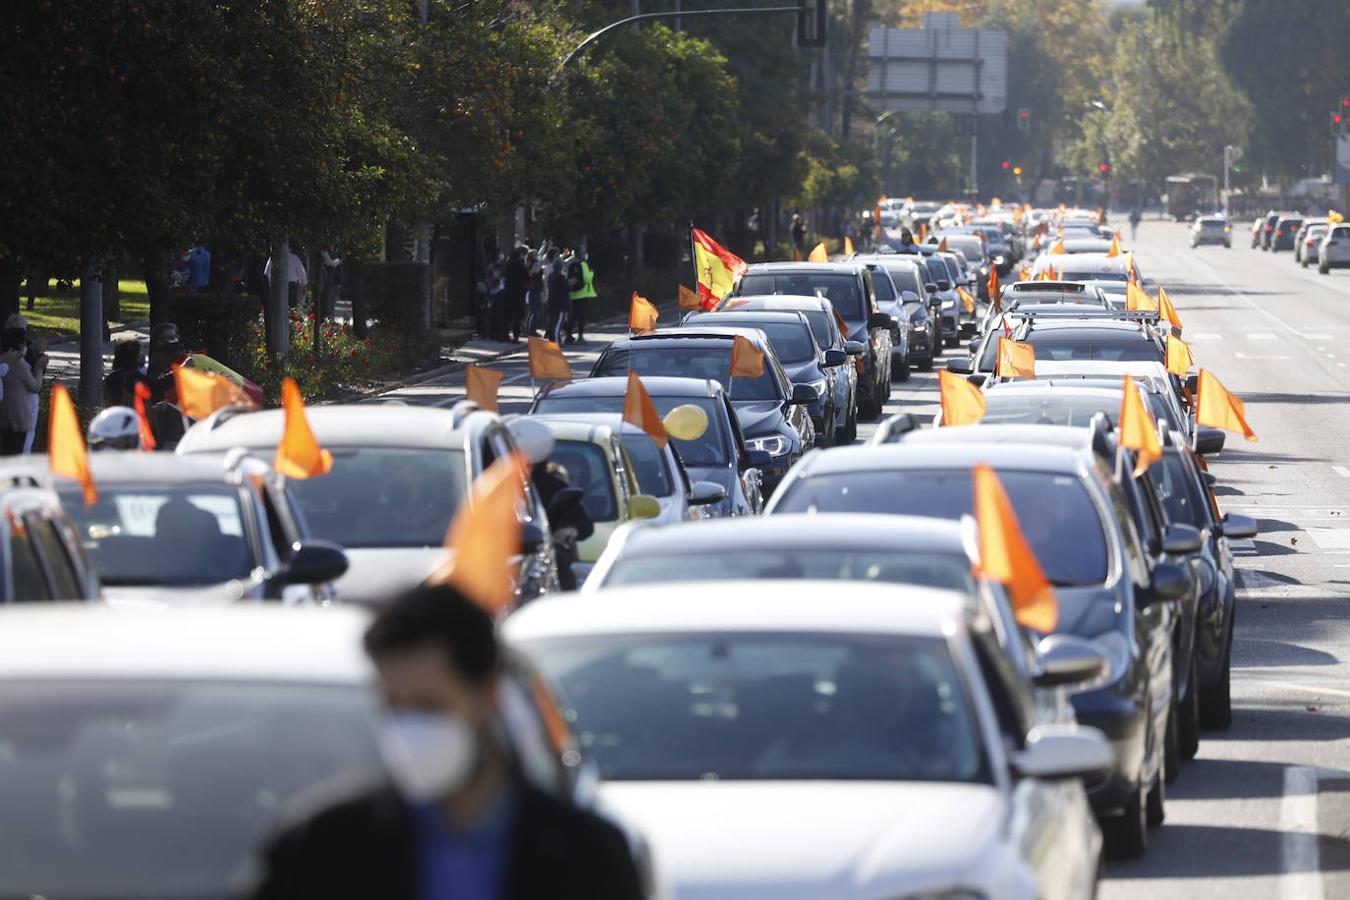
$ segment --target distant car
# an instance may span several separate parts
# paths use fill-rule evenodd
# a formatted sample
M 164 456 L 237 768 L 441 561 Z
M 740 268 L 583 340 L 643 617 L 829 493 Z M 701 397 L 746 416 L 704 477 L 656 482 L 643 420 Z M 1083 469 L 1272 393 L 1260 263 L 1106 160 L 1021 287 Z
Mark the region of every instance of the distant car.
M 836 263 L 764 263 L 751 265 L 734 292 L 738 295 L 752 296 L 769 294 L 818 295 L 828 299 L 848 327 L 848 338 L 864 344 L 859 382 L 860 408 L 863 417 L 870 420 L 878 417 L 891 391 L 891 356 L 893 319 L 878 309 L 875 289 L 868 266 L 856 261 Z
M 1133 256 L 1122 254 L 1114 257 L 1108 256 L 1104 253 L 1089 253 L 1085 252 L 1070 255 L 1042 254 L 1032 266 L 1032 277 L 1038 276 L 1052 266 L 1059 280 L 1076 281 L 1115 281 L 1124 284 L 1129 280 L 1131 273 L 1129 267 L 1133 263 L 1135 275 L 1139 275 L 1137 260 L 1133 260 Z
M 760 470 L 756 467 L 771 459 L 766 451 L 749 449 L 745 444 L 738 420 L 720 384 L 714 380 L 647 376 L 642 381 L 660 415 L 668 415 L 676 406 L 695 405 L 708 416 L 708 429 L 696 440 L 672 439 L 691 480 L 712 482 L 725 490 L 726 498 L 713 506 L 716 514 L 728 516 L 755 515 L 761 510 L 764 500 Z M 561 384 L 546 385 L 538 392 L 529 414 L 592 413 L 622 413 L 627 387 L 627 377 L 594 377 Z
M 769 458 L 757 465 L 769 491 L 797 459 L 814 446 L 815 431 L 807 406 L 819 396 L 813 385 L 792 383 L 767 336 L 761 329 L 713 326 L 703 323 L 622 338 L 609 343 L 594 362 L 590 377 L 619 376 L 635 370 L 644 379 L 651 376 L 690 377 L 714 380 L 723 385 L 739 421 L 747 448 L 766 452 Z M 730 378 L 731 356 L 736 337 L 748 340 L 764 357 L 762 375 Z
M 758 582 L 753 593 L 739 582 L 644 587 L 532 604 L 507 619 L 503 633 L 549 677 L 583 746 L 591 747 L 601 778 L 598 794 L 609 807 L 642 830 L 681 898 L 825 897 L 847 900 L 966 894 L 1018 898 L 1088 898 L 1094 893 L 1100 840 L 1077 779 L 1110 769 L 1113 756 L 1097 731 L 1079 726 L 1036 726 L 1030 690 L 1014 676 L 984 617 L 972 613 L 961 593 L 911 588 L 859 584 L 842 593 L 837 582 Z
M 1074 319 L 1029 319 L 1023 320 L 1014 330 L 1013 339 L 1033 346 L 1036 356 L 1036 370 L 1038 377 L 1083 364 L 1098 362 L 1151 362 L 1161 364 L 1164 354 L 1157 337 L 1136 322 L 1094 318 Z M 948 369 L 958 374 L 991 377 L 995 375 L 999 339 L 1004 335 L 1001 329 L 991 329 L 985 336 L 981 345 L 973 349 L 969 359 L 955 358 L 948 360 Z
M 908 348 L 912 364 L 925 371 L 929 371 L 940 354 L 943 343 L 941 320 L 943 302 L 935 294 L 930 296 L 925 287 L 928 279 L 927 267 L 910 255 L 887 254 L 861 255 L 854 258 L 881 266 L 887 273 L 900 294 L 903 316 L 907 319 L 910 332 Z
M 1270 250 L 1277 222 L 1284 216 L 1295 215 L 1291 212 L 1279 212 L 1273 211 L 1264 216 L 1258 234 L 1258 243 L 1262 250 Z
M 1232 243 L 1232 227 L 1223 216 L 1198 216 L 1191 227 L 1191 247 L 1195 248 L 1205 244 L 1219 244 L 1231 249 Z
M 868 263 L 876 293 L 878 309 L 893 320 L 890 370 L 892 380 L 904 382 L 909 379 L 912 365 L 908 319 L 904 311 L 904 302 L 899 287 L 884 268 L 874 263 Z
M 1281 216 L 1276 222 L 1275 229 L 1271 236 L 1269 248 L 1272 252 L 1294 248 L 1296 235 L 1303 222 L 1304 217 L 1296 214 Z
M 334 585 L 339 601 L 371 604 L 419 583 L 448 560 L 444 541 L 451 519 L 468 496 L 471 482 L 496 460 L 516 452 L 516 442 L 500 416 L 463 402 L 448 410 L 389 404 L 320 405 L 307 409 L 308 421 L 320 444 L 334 454 L 334 469 L 324 476 L 289 481 L 315 537 L 339 543 L 347 552 L 350 568 Z M 247 412 L 226 408 L 191 426 L 177 447 L 178 454 L 217 453 L 238 447 L 271 455 L 280 439 L 285 421 L 282 409 Z M 522 600 L 559 588 L 546 514 L 535 490 L 525 479 L 522 518 L 524 550 L 518 589 Z
M 1322 274 L 1328 274 L 1331 268 L 1342 268 L 1350 266 L 1350 225 L 1338 224 L 1329 229 L 1318 250 L 1318 271 Z
M 59 600 L 100 602 L 103 598 L 99 577 L 75 527 L 68 517 L 59 498 L 48 486 L 45 464 L 31 462 L 36 458 L 30 457 L 21 462 L 0 466 L 0 480 L 5 485 L 0 494 L 0 540 L 7 549 L 3 557 L 3 571 L 0 575 L 0 604 L 21 604 Z M 35 474 L 29 470 L 35 467 L 42 470 Z
M 1295 258 L 1305 269 L 1312 263 L 1319 261 L 1319 252 L 1321 244 L 1331 226 L 1327 223 L 1323 222 L 1305 226 L 1300 230 L 1299 239 L 1295 247 Z

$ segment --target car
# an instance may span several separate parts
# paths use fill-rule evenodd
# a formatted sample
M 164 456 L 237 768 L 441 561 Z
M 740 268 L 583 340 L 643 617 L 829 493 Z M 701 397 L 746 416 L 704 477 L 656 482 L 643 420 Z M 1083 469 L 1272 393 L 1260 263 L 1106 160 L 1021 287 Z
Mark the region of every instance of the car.
M 677 450 L 692 482 L 711 482 L 726 491 L 725 499 L 709 507 L 712 514 L 722 516 L 756 515 L 762 510 L 764 495 L 759 467 L 771 460 L 767 451 L 747 448 L 738 419 L 720 383 L 705 379 L 646 376 L 641 379 L 658 412 L 664 416 L 681 406 L 696 406 L 707 416 L 708 427 L 698 438 L 687 440 L 671 437 L 671 443 Z M 595 413 L 622 413 L 628 386 L 627 377 L 595 377 L 571 382 L 544 385 L 536 395 L 528 414 Z
M 909 602 L 898 601 L 896 586 L 857 584 L 840 593 L 837 582 L 760 582 L 753 593 L 738 581 L 606 591 L 565 601 L 536 601 L 504 622 L 505 639 L 532 659 L 552 684 L 583 746 L 593 747 L 603 801 L 646 835 L 680 898 L 829 897 L 838 900 L 949 895 L 952 890 L 997 897 L 1091 897 L 1095 888 L 1100 840 L 1077 779 L 1111 768 L 1111 754 L 1096 731 L 1079 726 L 1037 726 L 1029 689 L 1014 675 L 984 619 L 958 593 L 906 587 Z
M 68 478 L 50 479 L 83 545 L 98 571 L 107 601 L 204 604 L 256 600 L 327 604 L 336 596 L 332 585 L 348 568 L 346 553 L 337 543 L 313 538 L 292 489 L 295 481 L 282 478 L 269 463 L 239 452 L 179 456 L 132 451 L 103 451 L 90 456 L 90 470 L 99 493 L 96 503 L 87 506 L 80 484 Z M 48 469 L 44 456 L 32 458 L 35 478 Z
M 819 396 L 814 385 L 792 383 L 765 333 L 757 328 L 716 327 L 702 324 L 661 330 L 618 339 L 608 344 L 597 358 L 590 374 L 592 378 L 625 375 L 634 370 L 645 379 L 651 376 L 690 377 L 714 380 L 722 384 L 738 419 L 748 449 L 766 451 L 768 460 L 757 465 L 769 492 L 795 460 L 814 446 L 815 432 L 807 406 Z M 756 377 L 729 377 L 730 361 L 736 337 L 749 341 L 764 357 L 763 373 Z
M 891 380 L 904 382 L 909 379 L 912 365 L 911 356 L 909 319 L 904 310 L 904 300 L 898 287 L 885 269 L 875 263 L 868 263 L 877 297 L 877 308 L 892 319 L 891 340 Z
M 910 330 L 908 348 L 912 364 L 925 371 L 931 370 L 941 351 L 943 343 L 941 323 L 942 301 L 935 293 L 930 296 L 925 286 L 928 277 L 926 266 L 909 255 L 889 254 L 876 254 L 854 257 L 865 261 L 870 265 L 874 263 L 884 269 L 899 292 L 903 314 Z
M 1266 221 L 1266 217 L 1262 216 L 1255 219 L 1252 224 L 1250 231 L 1251 237 L 1251 249 L 1259 248 Z
M 933 254 L 945 263 L 951 276 L 952 283 L 965 290 L 970 298 L 975 299 L 979 291 L 978 279 L 974 278 L 966 266 L 965 260 L 959 251 Z M 967 308 L 958 290 L 957 297 L 958 332 L 960 336 L 968 338 L 974 334 L 979 316 L 978 305 L 972 304 L 973 308 Z M 983 293 L 987 294 L 987 286 Z
M 1098 413 L 1104 414 L 1109 424 L 1115 427 L 1122 396 L 1122 379 L 1048 377 L 998 382 L 985 386 L 986 411 L 980 422 L 987 424 L 1050 424 L 1085 428 Z M 1179 401 L 1170 383 L 1163 384 L 1141 376 L 1134 383 L 1152 419 L 1164 422 L 1169 430 L 1179 431 L 1190 441 L 1194 439 L 1200 454 L 1217 454 L 1225 446 L 1226 438 L 1224 431 L 1204 426 L 1196 427 L 1192 418 Z
M 1091 253 L 1096 254 L 1104 254 L 1110 250 L 1112 239 L 1094 234 L 1081 236 L 1066 236 L 1060 239 L 1065 255 L 1071 255 Z
M 929 235 L 927 243 L 938 244 L 943 236 L 949 237 L 949 247 L 957 246 L 950 241 L 955 235 L 969 235 L 981 240 L 983 244 L 982 256 L 1003 275 L 1008 275 L 1014 262 L 1013 251 L 1010 234 L 1004 232 L 1003 224 L 986 221 L 967 225 L 954 225 Z M 983 274 L 987 278 L 988 272 Z
M 1016 282 L 1002 286 L 998 305 L 990 303 L 984 310 L 976 330 L 977 336 L 986 334 L 994 328 L 1001 328 L 1006 322 L 1010 328 L 1018 321 L 1075 307 L 1085 306 L 1108 310 L 1111 306 L 1105 294 L 1096 287 L 1077 282 L 1049 281 Z
M 342 545 L 350 563 L 348 571 L 333 584 L 340 602 L 374 603 L 415 585 L 444 565 L 449 555 L 443 544 L 452 518 L 469 495 L 472 482 L 496 460 L 517 452 L 516 442 L 502 418 L 463 401 L 451 409 L 412 407 L 397 403 L 320 405 L 305 410 L 317 441 L 334 455 L 334 467 L 326 476 L 289 480 L 313 536 Z M 236 448 L 271 454 L 281 438 L 285 416 L 282 410 L 247 412 L 225 407 L 190 427 L 176 449 L 177 454 L 218 453 Z M 546 512 L 527 478 L 523 484 L 521 573 L 516 586 L 521 600 L 559 589 Z
M 103 592 L 96 569 L 55 492 L 50 489 L 43 465 L 40 473 L 30 472 L 27 465 L 8 463 L 0 472 L 6 487 L 0 494 L 0 539 L 6 548 L 3 576 L 0 580 L 0 605 L 56 601 L 102 602 Z
M 921 432 L 896 445 L 836 449 L 807 457 L 790 473 L 771 500 L 766 512 L 887 513 L 957 520 L 971 513 L 972 467 L 982 462 L 998 472 L 1030 544 L 1059 598 L 1059 630 L 1092 641 L 1109 663 L 1109 672 L 1093 690 L 1074 694 L 1072 701 L 1080 722 L 1100 728 L 1115 744 L 1117 765 L 1110 775 L 1088 785 L 1089 796 L 1106 829 L 1108 844 L 1120 856 L 1141 856 L 1147 845 L 1147 824 L 1159 824 L 1164 816 L 1165 752 L 1173 718 L 1173 646 L 1178 602 L 1193 589 L 1190 571 L 1151 552 L 1135 526 L 1130 501 L 1114 479 L 1111 464 L 1084 444 L 1077 429 L 1070 429 L 1075 446 L 1002 444 L 981 440 L 950 441 L 929 436 L 971 432 L 981 425 Z
M 1041 254 L 1032 266 L 1032 277 L 1036 278 L 1048 268 L 1053 268 L 1057 279 L 1071 281 L 1115 281 L 1123 284 L 1128 282 L 1132 271 L 1139 280 L 1143 280 L 1132 254 L 1121 254 L 1117 256 L 1109 256 L 1104 253 L 1083 253 L 1071 254 Z
M 370 616 L 360 607 L 314 608 L 261 604 L 165 609 L 45 604 L 5 610 L 0 622 L 0 797 L 7 821 L 23 823 L 0 846 L 0 895 L 63 897 L 222 897 L 234 895 L 258 848 L 292 805 L 384 777 L 377 745 L 378 707 L 372 688 L 373 671 L 360 646 Z M 520 773 L 539 789 L 584 805 L 594 804 L 587 765 L 537 672 L 515 652 L 505 653 L 499 686 L 500 734 Z M 650 860 L 635 852 L 641 872 L 650 872 Z
M 961 316 L 963 311 L 951 273 L 942 259 L 932 251 L 921 253 L 918 258 L 920 263 L 927 269 L 929 279 L 925 283 L 925 290 L 939 301 L 942 336 L 945 346 L 955 346 L 959 341 L 961 333 Z
M 1149 362 L 1161 364 L 1166 356 L 1157 337 L 1137 321 L 1099 318 L 1026 318 L 1013 331 L 1013 339 L 1032 345 L 1036 355 L 1036 374 L 1042 377 L 1087 363 L 1102 362 Z M 968 359 L 958 357 L 948 360 L 947 368 L 954 373 L 989 377 L 996 376 L 998 342 L 1005 334 L 1001 328 L 990 330 Z
M 1294 249 L 1296 235 L 1303 222 L 1304 218 L 1301 214 L 1290 214 L 1280 216 L 1276 221 L 1274 230 L 1270 237 L 1268 249 L 1273 252 L 1288 249 Z
M 1311 263 L 1319 261 L 1319 252 L 1321 244 L 1331 226 L 1327 223 L 1315 223 L 1308 226 L 1305 222 L 1305 227 L 1300 230 L 1300 238 L 1295 247 L 1295 259 L 1306 269 Z
M 829 300 L 816 296 L 803 296 L 768 295 L 751 297 L 741 296 L 729 296 L 718 303 L 715 311 L 793 311 L 803 313 L 807 318 L 817 345 L 821 351 L 840 350 L 850 357 L 857 357 L 865 353 L 865 346 L 860 342 L 848 340 L 839 326 L 839 320 Z M 849 443 L 856 439 L 858 412 L 858 378 L 857 365 L 846 364 L 835 367 L 825 367 L 835 408 L 840 411 L 840 417 L 834 434 L 824 436 L 835 443 Z
M 960 229 L 949 229 L 936 234 L 929 234 L 926 244 L 939 245 L 945 239 L 950 250 L 962 253 L 972 268 L 972 274 L 979 287 L 988 281 L 990 269 L 994 264 L 987 247 L 985 235 L 981 232 L 973 233 Z M 981 296 L 987 299 L 987 291 L 981 287 Z
M 1283 217 L 1297 215 L 1293 212 L 1281 211 L 1271 211 L 1262 219 L 1258 235 L 1258 244 L 1262 250 L 1270 250 L 1277 222 Z
M 843 349 L 820 349 L 809 320 L 804 313 L 796 311 L 763 311 L 737 310 L 700 313 L 686 318 L 682 327 L 714 326 L 758 328 L 768 337 L 790 381 L 794 384 L 808 384 L 817 391 L 817 398 L 806 406 L 818 441 L 831 440 L 844 425 L 849 413 L 847 409 L 836 406 L 831 370 L 846 366 L 850 359 Z
M 1223 216 L 1198 216 L 1191 228 L 1191 247 L 1196 248 L 1203 244 L 1220 244 L 1230 249 L 1232 245 L 1232 227 Z
M 1317 251 L 1319 274 L 1329 274 L 1331 268 L 1341 268 L 1350 266 L 1350 225 L 1338 224 L 1329 229 Z
M 762 263 L 750 265 L 733 292 L 740 297 L 770 294 L 817 295 L 829 300 L 848 328 L 848 339 L 864 344 L 866 350 L 860 357 L 860 412 L 866 420 L 877 418 L 890 394 L 891 377 L 890 373 L 893 319 L 878 309 L 875 289 L 868 266 L 856 261 L 831 263 Z

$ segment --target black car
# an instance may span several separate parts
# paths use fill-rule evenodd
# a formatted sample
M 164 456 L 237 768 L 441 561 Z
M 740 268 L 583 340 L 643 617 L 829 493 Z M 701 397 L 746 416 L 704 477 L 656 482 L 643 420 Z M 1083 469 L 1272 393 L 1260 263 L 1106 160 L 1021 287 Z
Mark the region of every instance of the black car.
M 4 556 L 3 576 L 0 580 L 0 604 L 58 601 L 81 601 L 98 602 L 103 599 L 98 575 L 76 529 L 66 514 L 56 493 L 49 489 L 46 461 L 40 457 L 15 457 L 23 461 L 16 466 L 5 466 L 0 472 L 6 488 L 0 494 L 0 539 L 9 550 Z
M 1087 318 L 1076 319 L 1031 317 L 1023 320 L 1013 330 L 1012 339 L 1033 345 L 1037 362 L 1097 361 L 1102 362 L 1165 362 L 1165 352 L 1157 336 L 1140 322 Z M 973 347 L 969 358 L 958 357 L 948 360 L 947 367 L 952 372 L 985 379 L 993 376 L 996 368 L 999 339 L 1005 335 L 1001 328 L 991 328 L 979 343 Z
M 770 458 L 758 465 L 768 494 L 797 459 L 814 445 L 815 432 L 806 406 L 818 396 L 813 386 L 791 382 L 766 335 L 757 329 L 690 326 L 623 338 L 610 343 L 596 360 L 590 377 L 625 375 L 632 369 L 642 376 L 664 376 L 714 380 L 726 389 L 748 448 L 767 452 Z M 764 356 L 764 372 L 758 377 L 729 377 L 732 348 L 737 335 L 750 341 Z
M 1109 465 L 1089 449 L 1054 446 L 906 440 L 903 444 L 833 450 L 808 457 L 790 473 L 771 500 L 767 512 L 869 512 L 926 516 L 951 520 L 971 515 L 973 466 L 982 462 L 997 470 L 1032 547 L 1055 588 L 1059 603 L 1059 631 L 1091 640 L 1110 667 L 1099 683 L 1071 697 L 1079 722 L 1100 728 L 1115 745 L 1117 766 L 1109 776 L 1088 786 L 1090 800 L 1104 823 L 1112 848 L 1122 855 L 1139 856 L 1147 845 L 1147 826 L 1163 821 L 1165 743 L 1173 713 L 1173 644 L 1177 601 L 1193 589 L 1189 570 L 1154 558 L 1141 542 L 1127 499 L 1113 479 Z M 967 431 L 980 426 L 940 430 Z
M 767 263 L 751 265 L 738 284 L 735 295 L 752 296 L 770 294 L 821 296 L 830 301 L 848 327 L 848 338 L 864 344 L 866 349 L 861 357 L 860 408 L 865 418 L 876 419 L 890 394 L 892 329 L 896 326 L 892 318 L 879 310 L 870 272 L 864 263 L 852 261 L 843 263 Z
M 1276 220 L 1274 230 L 1270 236 L 1268 249 L 1274 252 L 1294 249 L 1296 237 L 1304 219 L 1302 215 L 1282 215 Z
M 802 312 L 807 318 L 820 351 L 841 350 L 849 357 L 858 357 L 866 351 L 862 342 L 848 340 L 839 326 L 839 320 L 829 300 L 816 296 L 767 295 L 763 296 L 733 296 L 725 298 L 714 308 L 718 311 L 783 311 Z M 834 443 L 849 443 L 856 439 L 858 412 L 858 366 L 846 364 L 826 370 L 830 376 L 835 406 L 842 417 L 833 435 Z
M 847 365 L 850 359 L 843 349 L 821 349 L 808 319 L 802 312 L 737 310 L 696 314 L 685 319 L 684 326 L 742 327 L 759 329 L 767 336 L 792 384 L 809 384 L 817 393 L 817 398 L 807 405 L 818 440 L 832 441 L 847 419 L 849 410 L 837 407 L 833 388 L 834 370 Z
M 1262 250 L 1267 250 L 1271 249 L 1277 222 L 1282 218 L 1294 214 L 1290 212 L 1276 212 L 1272 211 L 1265 216 L 1256 236 L 1256 240 Z
M 925 288 L 927 273 L 926 267 L 912 255 L 880 254 L 869 257 L 858 257 L 884 269 L 899 292 L 903 309 L 903 316 L 907 320 L 910 333 L 908 349 L 911 363 L 924 371 L 930 370 L 941 352 L 942 345 L 941 324 L 941 301 L 935 294 L 930 295 Z

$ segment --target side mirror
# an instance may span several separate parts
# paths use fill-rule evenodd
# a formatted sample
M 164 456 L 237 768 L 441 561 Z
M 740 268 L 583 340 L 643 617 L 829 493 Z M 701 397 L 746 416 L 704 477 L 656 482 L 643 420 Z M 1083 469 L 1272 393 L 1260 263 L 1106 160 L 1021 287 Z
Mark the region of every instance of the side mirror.
M 1197 396 L 1198 386 L 1198 373 L 1196 374 L 1188 374 L 1184 380 L 1184 385 L 1187 392 L 1193 397 Z
M 968 375 L 972 373 L 972 367 L 970 357 L 951 357 L 946 362 L 946 369 L 950 372 L 957 374 Z
M 947 279 L 942 279 L 937 282 L 938 291 L 946 291 L 951 290 L 953 286 L 951 281 Z
M 1217 477 L 1213 474 L 1209 472 L 1202 472 L 1201 474 L 1204 483 L 1206 487 L 1211 489 L 1215 487 L 1217 483 Z
M 938 286 L 934 283 L 929 282 L 924 284 L 925 291 L 930 295 L 938 293 Z
M 1257 535 L 1259 530 L 1256 521 L 1248 516 L 1233 513 L 1225 514 L 1220 524 L 1222 535 L 1232 539 L 1246 539 L 1253 538 Z
M 543 529 L 537 524 L 533 522 L 524 522 L 521 527 L 520 538 L 520 548 L 522 554 L 528 556 L 537 553 L 545 543 L 545 535 Z
M 847 356 L 858 356 L 863 355 L 866 349 L 866 345 L 862 342 L 850 340 L 844 341 L 844 351 Z
M 843 350 L 831 348 L 824 351 L 823 358 L 823 365 L 828 368 L 836 367 L 844 364 L 847 360 L 848 354 Z
M 1220 453 L 1226 444 L 1226 433 L 1219 429 L 1201 425 L 1197 430 L 1196 441 L 1196 452 L 1202 455 L 1212 455 Z
M 772 456 L 767 450 L 757 449 L 748 449 L 744 452 L 743 459 L 743 464 L 745 468 L 758 468 L 771 463 Z
M 321 540 L 305 540 L 293 544 L 291 557 L 284 570 L 283 577 L 286 582 L 292 584 L 316 584 L 333 581 L 344 575 L 350 564 L 345 550 L 335 543 Z
M 1111 745 L 1099 730 L 1088 726 L 1075 725 L 1071 726 L 1042 726 L 1031 732 L 1023 749 L 1012 754 L 1011 763 L 1016 774 L 1025 777 L 1048 779 L 1097 778 L 1109 772 L 1115 767 L 1115 754 Z
M 1049 687 L 1095 681 L 1106 671 L 1107 662 L 1093 646 L 1084 639 L 1062 633 L 1048 636 L 1040 641 L 1041 671 L 1034 679 L 1037 687 Z
M 789 405 L 804 405 L 812 403 L 818 400 L 820 396 L 812 385 L 798 383 L 792 385 L 791 397 L 788 401 Z
M 507 427 L 519 450 L 532 465 L 546 461 L 552 454 L 555 444 L 555 439 L 551 430 L 540 422 L 524 417 L 510 420 Z
M 726 498 L 727 492 L 723 486 L 709 481 L 697 481 L 692 484 L 689 496 L 689 504 L 695 506 L 707 505 L 720 502 Z
M 1181 565 L 1164 562 L 1157 565 L 1152 573 L 1148 603 L 1165 602 L 1181 599 L 1192 589 L 1192 579 L 1189 570 Z
M 1168 526 L 1163 537 L 1163 552 L 1172 555 L 1189 555 L 1200 551 L 1202 544 L 1202 539 L 1199 530 L 1192 526 L 1179 523 Z
M 974 386 L 978 388 L 983 388 L 988 380 L 989 375 L 981 373 L 982 374 L 971 374 L 967 376 L 967 381 Z
M 978 350 L 984 338 L 978 336 L 967 342 L 967 348 L 972 351 Z
M 882 312 L 873 312 L 868 319 L 868 329 L 890 329 L 894 326 L 894 322 L 892 318 L 889 314 Z
M 912 303 L 916 302 L 920 299 L 918 294 L 912 291 L 901 291 L 901 297 L 902 303 Z
M 656 498 L 648 495 L 639 494 L 628 498 L 628 511 L 630 519 L 650 519 L 658 517 L 661 513 L 660 505 Z

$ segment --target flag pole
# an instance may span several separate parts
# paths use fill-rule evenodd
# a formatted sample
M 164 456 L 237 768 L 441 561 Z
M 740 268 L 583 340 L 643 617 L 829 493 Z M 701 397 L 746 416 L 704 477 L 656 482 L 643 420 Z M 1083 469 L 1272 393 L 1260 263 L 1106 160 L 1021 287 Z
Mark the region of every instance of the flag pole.
M 695 226 L 691 219 L 688 223 L 688 230 L 690 261 L 693 278 L 691 286 L 696 295 L 698 294 L 699 282 L 697 263 L 697 255 L 695 251 L 695 243 L 693 234 Z

